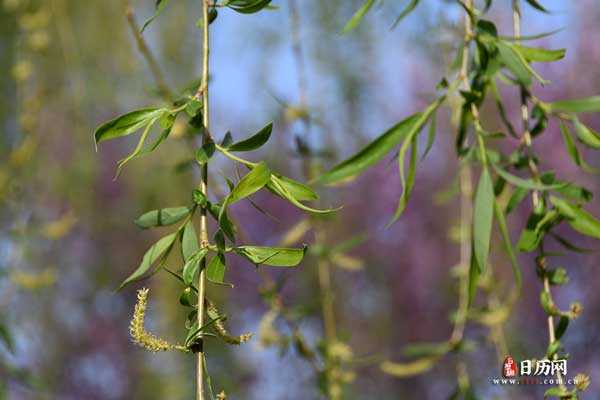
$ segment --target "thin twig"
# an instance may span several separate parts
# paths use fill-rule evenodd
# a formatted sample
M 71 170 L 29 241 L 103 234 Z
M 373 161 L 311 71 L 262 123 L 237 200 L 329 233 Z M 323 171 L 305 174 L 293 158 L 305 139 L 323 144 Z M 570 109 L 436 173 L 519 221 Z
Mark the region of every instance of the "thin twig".
M 532 156 L 533 150 L 532 138 L 529 128 L 529 112 L 527 103 L 529 96 L 527 89 L 521 85 L 520 88 L 521 112 L 523 135 L 523 141 L 528 154 L 528 167 L 535 182 L 540 182 L 540 174 L 537 166 Z M 513 29 L 516 42 L 519 43 L 519 39 L 521 35 L 521 13 L 519 0 L 513 0 Z M 542 280 L 543 286 L 543 290 L 551 300 L 552 296 L 548 275 L 545 271 L 546 264 L 542 248 L 540 245 L 540 257 L 537 262 L 538 266 L 544 271 Z M 547 318 L 548 336 L 549 344 L 554 343 L 556 339 L 555 334 L 554 321 L 554 317 L 550 315 Z M 534 212 L 540 208 L 540 194 L 536 189 L 532 193 L 532 204 Z M 563 386 L 561 375 L 557 373 L 557 378 L 561 387 Z M 557 359 L 557 354 L 553 354 L 553 359 Z
M 133 36 L 136 41 L 138 49 L 146 61 L 156 82 L 159 93 L 165 100 L 171 102 L 173 95 L 168 86 L 157 62 L 145 40 L 135 19 L 134 9 L 131 4 L 127 4 L 126 13 L 127 21 Z
M 212 140 L 209 133 L 210 129 L 209 106 L 209 90 L 208 86 L 209 72 L 210 43 L 209 32 L 209 0 L 202 0 L 203 40 L 203 59 L 202 78 L 201 83 L 203 103 L 203 145 Z M 203 326 L 205 307 L 204 303 L 205 299 L 206 279 L 205 280 L 206 260 L 205 257 L 201 263 L 198 281 L 198 293 L 197 316 L 198 327 Z M 204 369 L 205 355 L 202 337 L 197 358 L 197 400 L 204 400 Z M 202 207 L 201 211 L 199 240 L 202 245 L 206 245 L 208 242 L 207 207 Z M 202 175 L 200 187 L 201 192 L 206 196 L 208 193 L 208 162 L 202 166 Z

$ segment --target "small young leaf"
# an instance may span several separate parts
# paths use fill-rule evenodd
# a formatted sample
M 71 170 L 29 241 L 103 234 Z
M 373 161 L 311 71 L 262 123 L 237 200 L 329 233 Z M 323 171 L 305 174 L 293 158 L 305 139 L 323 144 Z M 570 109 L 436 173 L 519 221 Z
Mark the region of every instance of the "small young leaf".
M 540 48 L 531 47 L 519 45 L 512 45 L 516 51 L 520 53 L 522 57 L 529 61 L 534 62 L 550 62 L 557 61 L 564 58 L 566 51 L 565 49 L 551 50 Z
M 486 269 L 491 237 L 493 218 L 493 211 L 495 200 L 493 184 L 487 168 L 483 168 L 477 189 L 474 203 L 473 224 L 473 249 L 479 272 L 483 273 Z
M 333 184 L 349 178 L 355 177 L 380 160 L 388 153 L 405 137 L 411 132 L 420 120 L 422 113 L 416 113 L 395 125 L 364 148 L 353 156 L 339 164 L 318 178 L 317 182 L 324 184 Z
M 275 175 L 271 173 L 271 180 L 267 187 L 274 193 L 278 196 L 288 201 L 295 206 L 305 211 L 317 214 L 328 214 L 337 211 L 342 207 L 335 209 L 316 209 L 306 205 L 300 202 L 288 188 L 289 186 L 281 179 Z
M 551 196 L 550 200 L 564 218 L 565 217 L 573 229 L 585 235 L 599 239 L 600 239 L 600 222 L 595 217 L 579 207 L 557 197 Z
M 292 248 L 268 247 L 252 246 L 242 246 L 234 248 L 234 251 L 238 254 L 246 258 L 253 263 L 257 265 L 262 264 L 279 267 L 290 267 L 297 266 L 302 260 L 306 252 L 307 248 L 306 246 L 300 249 Z
M 496 218 L 497 223 L 500 230 L 503 241 L 504 247 L 509 257 L 517 289 L 520 291 L 522 284 L 521 269 L 514 251 L 513 245 L 511 240 L 506 221 L 506 217 L 496 198 L 494 201 L 494 210 Z
M 527 189 L 520 187 L 516 187 L 509 200 L 507 204 L 505 212 L 506 214 L 510 214 L 526 197 L 529 193 L 529 189 Z
M 95 143 L 98 144 L 104 141 L 129 135 L 137 131 L 148 124 L 151 121 L 161 117 L 168 110 L 157 108 L 147 108 L 130 112 L 105 123 L 96 129 L 94 135 Z
M 214 283 L 224 284 L 224 279 L 226 264 L 226 262 L 224 254 L 219 252 L 210 261 L 207 266 L 206 275 L 208 280 Z
M 299 201 L 309 201 L 318 200 L 319 198 L 318 194 L 310 187 L 304 184 L 291 179 L 291 178 L 277 174 L 273 174 L 279 184 L 288 191 L 291 195 L 293 197 Z M 273 190 L 271 182 L 267 185 L 268 189 L 277 194 L 277 192 Z
M 509 173 L 496 164 L 492 163 L 494 169 L 498 175 L 508 182 L 513 185 L 524 189 L 541 191 L 554 190 L 558 189 L 565 186 L 567 185 L 564 183 L 547 185 L 542 183 L 537 183 L 530 179 L 524 179 Z
M 600 169 L 591 166 L 584 160 L 576 146 L 575 142 L 572 137 L 570 129 L 561 120 L 560 125 L 560 130 L 566 150 L 570 157 L 576 165 L 586 172 L 596 174 L 600 173 Z
M 594 96 L 586 98 L 558 101 L 552 103 L 548 103 L 548 105 L 552 111 L 565 112 L 581 113 L 592 112 L 600 112 L 600 96 Z
M 600 134 L 594 131 L 590 128 L 581 123 L 578 119 L 575 119 L 574 124 L 577 134 L 578 139 L 585 145 L 593 149 L 600 149 Z
M 561 316 L 557 325 L 555 329 L 555 334 L 556 340 L 559 340 L 563 336 L 567 329 L 569 324 L 569 318 L 565 316 Z
M 237 12 L 247 14 L 255 13 L 269 6 L 271 0 L 226 0 L 223 4 L 223 6 L 226 6 Z
M 171 225 L 183 219 L 190 213 L 190 209 L 186 207 L 175 207 L 171 208 L 167 208 L 150 211 L 144 214 L 134 221 L 137 226 L 143 229 L 154 227 L 165 226 Z
M 155 11 L 155 13 L 150 18 L 145 21 L 142 27 L 141 32 L 142 34 L 148 26 L 157 18 L 164 9 L 168 3 L 170 1 L 168 0 L 156 0 Z
M 264 187 L 271 180 L 271 172 L 265 162 L 261 162 L 255 166 L 252 170 L 241 179 L 228 196 L 226 202 L 229 205 L 245 198 L 255 193 Z
M 195 276 L 199 269 L 201 262 L 208 253 L 208 249 L 202 248 L 193 254 L 186 262 L 183 268 L 182 276 L 183 280 L 186 285 L 191 285 L 194 280 Z
M 272 131 L 273 123 L 271 122 L 264 127 L 258 132 L 252 136 L 242 141 L 235 143 L 228 147 L 228 151 L 237 152 L 246 151 L 250 151 L 258 149 L 268 141 L 271 135 Z
M 198 238 L 192 221 L 188 221 L 184 228 L 184 229 L 181 241 L 183 259 L 187 262 L 193 255 L 197 253 L 199 249 Z
M 166 257 L 172 246 L 177 236 L 177 233 L 172 233 L 160 239 L 153 245 L 150 248 L 144 255 L 141 263 L 135 271 L 120 285 L 119 289 L 134 281 L 141 279 L 143 276 L 159 258 Z
M 380 367 L 383 372 L 394 376 L 404 378 L 422 374 L 434 367 L 439 358 L 440 357 L 426 357 L 413 361 L 405 363 L 400 363 L 388 361 L 383 362 Z
M 520 83 L 526 86 L 531 85 L 532 79 L 532 72 L 531 68 L 521 54 L 515 50 L 514 46 L 497 39 L 496 44 L 500 58 L 505 67 L 509 69 Z
M 346 24 L 340 33 L 346 34 L 355 29 L 359 24 L 370 9 L 374 4 L 376 0 L 366 0 L 363 4 Z
M 419 2 L 419 0 L 410 0 L 409 4 L 406 7 L 396 19 L 392 25 L 391 29 L 393 29 L 407 16 L 416 8 Z
M 537 0 L 525 0 L 526 2 L 539 11 L 546 13 L 549 13 L 547 9 L 542 6 Z

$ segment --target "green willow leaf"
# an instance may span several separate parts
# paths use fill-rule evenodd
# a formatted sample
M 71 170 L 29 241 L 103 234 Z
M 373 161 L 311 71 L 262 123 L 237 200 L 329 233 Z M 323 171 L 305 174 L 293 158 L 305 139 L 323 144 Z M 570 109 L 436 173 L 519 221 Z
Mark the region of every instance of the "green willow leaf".
M 225 284 L 224 279 L 226 267 L 226 262 L 225 255 L 219 252 L 211 259 L 206 268 L 206 276 L 208 280 L 214 283 L 221 284 Z
M 319 177 L 316 182 L 323 184 L 334 184 L 347 179 L 355 177 L 380 160 L 387 154 L 405 137 L 410 134 L 420 121 L 423 113 L 416 113 L 395 125 L 364 148 L 353 156 L 334 167 L 329 171 Z
M 168 113 L 169 110 L 157 108 L 146 108 L 129 112 L 103 124 L 95 130 L 94 137 L 96 145 L 104 141 L 129 135 L 148 125 L 152 121 L 160 118 L 163 114 Z
M 427 109 L 420 115 L 415 124 L 404 139 L 398 154 L 399 172 L 402 185 L 402 192 L 396 212 L 388 224 L 388 227 L 395 222 L 402 214 L 406 207 L 409 198 L 413 188 L 416 170 L 416 159 L 417 151 L 416 140 L 421 129 L 427 122 L 431 116 L 445 99 L 445 97 L 441 97 L 427 107 Z M 409 166 L 409 177 L 405 178 L 404 167 L 404 159 L 407 151 L 412 144 L 413 148 L 413 152 L 411 156 L 411 160 Z
M 471 261 L 469 266 L 468 275 L 468 286 L 467 291 L 468 305 L 471 305 L 475 297 L 477 290 L 477 285 L 481 274 L 480 272 L 481 268 L 479 267 L 474 254 L 474 248 L 471 255 Z
M 333 209 L 317 209 L 306 205 L 300 202 L 288 188 L 285 184 L 280 178 L 273 174 L 271 174 L 271 179 L 268 185 L 269 189 L 278 196 L 288 201 L 295 206 L 305 211 L 317 214 L 328 214 L 339 210 L 341 207 Z
M 600 133 L 596 132 L 590 128 L 581 123 L 578 119 L 574 119 L 574 124 L 578 139 L 585 145 L 590 148 L 598 150 L 600 147 Z
M 134 221 L 137 226 L 144 229 L 155 227 L 171 225 L 183 219 L 190 213 L 190 209 L 187 207 L 174 207 L 172 208 L 167 208 L 150 211 L 142 215 Z
M 545 235 L 550 229 L 560 218 L 560 214 L 555 210 L 551 210 L 542 215 L 532 214 L 527 221 L 527 225 L 521 233 L 517 246 L 518 250 L 522 252 L 530 252 L 537 249 Z
M 567 49 L 550 50 L 541 48 L 530 47 L 514 44 L 513 47 L 517 52 L 521 54 L 526 60 L 534 62 L 551 62 L 560 60 L 564 58 Z
M 349 21 L 345 25 L 341 32 L 342 34 L 346 34 L 355 29 L 360 23 L 364 17 L 374 4 L 376 0 L 366 0 L 364 4 L 359 8 Z
M 308 186 L 304 184 L 291 179 L 291 178 L 277 174 L 273 174 L 277 180 L 293 197 L 299 201 L 309 201 L 318 200 L 319 196 L 313 189 Z M 270 183 L 266 186 L 272 191 L 272 184 Z
M 587 98 L 575 99 L 558 101 L 547 104 L 552 111 L 563 112 L 583 113 L 592 112 L 600 112 L 600 96 L 593 96 Z
M 414 376 L 422 374 L 432 369 L 439 360 L 438 355 L 433 357 L 424 357 L 410 362 L 402 363 L 387 361 L 383 362 L 380 366 L 381 370 L 385 373 L 397 377 L 402 377 L 402 378 Z
M 524 86 L 530 86 L 532 82 L 532 77 L 535 73 L 523 57 L 514 47 L 515 46 L 498 39 L 495 43 L 498 50 L 500 59 L 505 67 L 512 72 L 517 80 Z
M 575 164 L 579 167 L 586 172 L 596 174 L 600 173 L 600 169 L 591 166 L 584 160 L 579 151 L 572 136 L 571 132 L 567 126 L 561 120 L 560 125 L 560 130 L 563 141 L 568 154 Z
M 551 36 L 563 30 L 563 28 L 562 28 L 547 32 L 542 33 L 538 34 L 530 35 L 525 35 L 517 37 L 511 36 L 500 36 L 501 39 L 511 41 L 527 41 L 536 40 L 547 37 Z
M 184 261 L 188 261 L 193 255 L 197 253 L 199 249 L 198 238 L 192 221 L 191 220 L 186 223 L 182 236 L 181 243 L 182 254 Z
M 447 341 L 443 342 L 437 343 L 415 343 L 407 345 L 403 349 L 403 353 L 406 357 L 415 358 L 427 357 L 436 356 L 442 356 L 446 354 L 452 350 L 452 345 Z
M 495 201 L 494 189 L 492 180 L 488 170 L 484 168 L 481 174 L 475 197 L 473 219 L 473 252 L 480 273 L 484 272 L 487 266 L 487 261 L 489 253 L 493 220 L 493 212 Z
M 527 3 L 537 10 L 545 13 L 549 13 L 549 11 L 544 7 L 536 0 L 525 0 Z
M 415 181 L 416 173 L 416 167 L 418 147 L 417 136 L 415 136 L 412 141 L 411 148 L 411 152 L 409 164 L 408 174 L 405 179 L 404 168 L 404 162 L 403 158 L 399 156 L 398 158 L 400 174 L 401 179 L 402 191 L 396 211 L 390 222 L 390 224 L 396 221 L 401 216 L 405 209 L 412 193 Z
M 128 278 L 123 281 L 119 288 L 120 289 L 130 283 L 142 278 L 159 258 L 164 258 L 170 251 L 177 237 L 177 233 L 173 233 L 164 237 L 159 240 L 147 250 L 143 257 L 141 264 L 138 267 Z
M 263 188 L 266 184 L 270 182 L 271 172 L 265 162 L 260 162 L 247 174 L 241 179 L 228 196 L 226 202 L 229 205 L 250 196 Z
M 255 150 L 259 148 L 265 144 L 269 139 L 272 133 L 273 123 L 271 122 L 261 129 L 260 131 L 248 138 L 239 142 L 234 143 L 227 148 L 228 151 L 239 152 L 243 152 Z
M 149 18 L 145 21 L 140 32 L 141 33 L 143 33 L 148 26 L 157 18 L 164 9 L 170 0 L 156 0 L 155 9 L 155 13 Z
M 192 284 L 199 269 L 201 261 L 204 259 L 208 252 L 208 249 L 202 248 L 192 255 L 186 262 L 183 268 L 182 275 L 183 280 L 186 285 L 190 285 Z
M 226 0 L 223 4 L 223 6 L 226 6 L 239 13 L 250 14 L 258 12 L 268 7 L 272 0 Z
M 577 206 L 565 200 L 552 196 L 551 195 L 550 200 L 562 216 L 565 217 L 573 229 L 585 235 L 599 239 L 600 239 L 600 221 L 598 220 L 591 214 Z
M 511 174 L 506 171 L 496 164 L 492 162 L 492 165 L 497 174 L 505 180 L 514 186 L 530 190 L 545 191 L 551 190 L 555 190 L 565 186 L 565 183 L 547 185 L 542 183 L 537 183 L 530 179 L 525 179 Z
M 435 141 L 436 136 L 437 132 L 437 114 L 434 113 L 431 118 L 428 131 L 427 142 L 425 150 L 421 158 L 421 161 L 424 160 L 429 153 L 432 148 Z
M 514 249 L 507 226 L 506 217 L 496 198 L 494 204 L 494 210 L 498 226 L 501 233 L 502 238 L 505 250 L 509 257 L 516 285 L 519 291 L 521 291 L 522 283 L 521 269 L 514 251 Z
M 410 0 L 409 4 L 406 7 L 396 19 L 392 25 L 391 29 L 395 29 L 398 24 L 416 8 L 419 3 L 419 0 Z
M 302 260 L 306 252 L 307 248 L 306 246 L 300 249 L 292 248 L 270 247 L 252 246 L 240 246 L 233 249 L 238 254 L 244 257 L 256 265 L 261 264 L 279 267 L 293 267 L 298 265 Z
M 516 187 L 509 200 L 506 206 L 505 212 L 506 214 L 510 214 L 525 198 L 529 193 L 529 189 L 527 189 L 520 187 Z
M 143 154 L 143 147 L 148 136 L 154 124 L 158 118 L 154 118 L 149 121 L 142 134 L 134 150 L 126 157 L 118 162 L 117 167 L 115 178 L 119 176 L 124 166 L 130 161 L 139 156 Z

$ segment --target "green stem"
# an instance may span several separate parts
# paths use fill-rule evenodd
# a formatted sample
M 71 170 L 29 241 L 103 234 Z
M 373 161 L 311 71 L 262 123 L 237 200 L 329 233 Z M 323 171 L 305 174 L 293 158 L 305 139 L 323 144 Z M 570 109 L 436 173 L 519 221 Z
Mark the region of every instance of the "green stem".
M 456 319 L 450 339 L 450 343 L 455 344 L 459 343 L 463 338 L 468 309 L 468 297 L 469 261 L 471 256 L 472 226 L 472 196 L 473 196 L 471 167 L 466 159 L 459 173 L 459 183 L 461 204 L 460 208 L 461 218 L 461 234 L 460 265 L 461 271 L 459 285 L 459 301 Z M 470 84 L 468 79 L 469 65 L 469 57 L 470 53 L 469 42 L 472 35 L 472 26 L 470 18 L 466 14 L 464 23 L 465 27 L 465 44 L 463 48 L 461 67 L 457 81 L 461 83 L 466 90 L 470 90 Z M 476 107 L 473 103 L 472 110 L 473 116 L 478 118 L 478 112 Z M 466 5 L 470 10 L 473 5 L 472 0 L 467 0 Z
M 228 151 L 227 149 L 215 143 L 216 149 L 221 152 L 224 156 L 232 160 L 240 163 L 246 166 L 246 167 L 253 168 L 258 164 L 244 159 L 237 156 Z
M 529 127 L 529 112 L 527 102 L 529 96 L 526 87 L 520 86 L 521 108 L 521 114 L 523 130 L 523 140 L 528 153 L 529 162 L 528 167 L 535 182 L 540 182 L 540 176 L 539 171 L 535 162 L 531 156 L 533 149 L 532 139 Z M 521 14 L 519 0 L 513 0 L 513 30 L 518 45 L 521 34 Z M 542 255 L 543 251 L 540 246 L 540 254 L 542 257 L 538 263 L 544 271 L 542 280 L 543 290 L 551 300 L 552 297 L 548 275 L 545 272 L 545 260 Z M 555 334 L 554 321 L 554 317 L 550 315 L 547 318 L 548 336 L 549 344 L 554 343 L 556 339 Z M 532 204 L 534 211 L 538 210 L 541 204 L 540 194 L 537 190 L 532 192 Z M 557 375 L 560 387 L 564 387 L 560 374 Z M 556 353 L 552 359 L 557 359 Z
M 209 101 L 209 57 L 210 53 L 209 30 L 209 0 L 202 0 L 203 40 L 203 59 L 202 78 L 200 88 L 203 100 L 203 144 L 212 140 L 210 136 Z M 198 284 L 197 323 L 200 328 L 204 323 L 205 305 L 204 307 L 205 298 L 206 278 L 205 280 L 206 258 L 204 258 L 201 263 Z M 197 387 L 196 400 L 204 400 L 204 382 L 205 360 L 204 343 L 201 337 L 200 342 L 199 350 L 197 354 Z M 199 237 L 201 245 L 206 245 L 208 242 L 207 207 L 202 207 L 201 212 Z M 200 188 L 201 191 L 206 197 L 208 193 L 208 162 L 202 166 L 202 174 Z M 197 92 L 197 97 L 201 94 Z

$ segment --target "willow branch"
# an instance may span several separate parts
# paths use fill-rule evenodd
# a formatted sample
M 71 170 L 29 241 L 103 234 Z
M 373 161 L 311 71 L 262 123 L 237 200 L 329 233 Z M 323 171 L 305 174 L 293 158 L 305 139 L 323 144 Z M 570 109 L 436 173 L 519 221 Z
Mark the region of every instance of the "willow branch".
M 159 94 L 168 102 L 172 101 L 173 95 L 165 81 L 165 80 L 157 61 L 152 53 L 145 40 L 135 19 L 134 11 L 132 6 L 129 3 L 126 8 L 126 15 L 129 26 L 133 36 L 135 38 L 138 49 L 146 61 L 150 69 L 156 83 Z
M 203 47 L 202 76 L 200 88 L 203 102 L 203 144 L 213 140 L 210 136 L 209 99 L 209 87 L 208 89 L 209 71 L 210 43 L 209 38 L 209 0 L 202 0 L 203 40 Z M 198 327 L 202 327 L 204 323 L 206 281 L 205 277 L 206 273 L 206 257 L 201 261 L 198 283 L 198 292 L 197 317 Z M 204 400 L 204 369 L 205 355 L 204 351 L 203 340 L 201 339 L 199 351 L 197 355 L 197 389 L 196 400 Z M 201 211 L 199 240 L 200 239 L 201 246 L 206 246 L 208 242 L 207 207 L 202 207 Z M 202 167 L 200 190 L 206 196 L 208 193 L 208 163 L 205 163 Z

